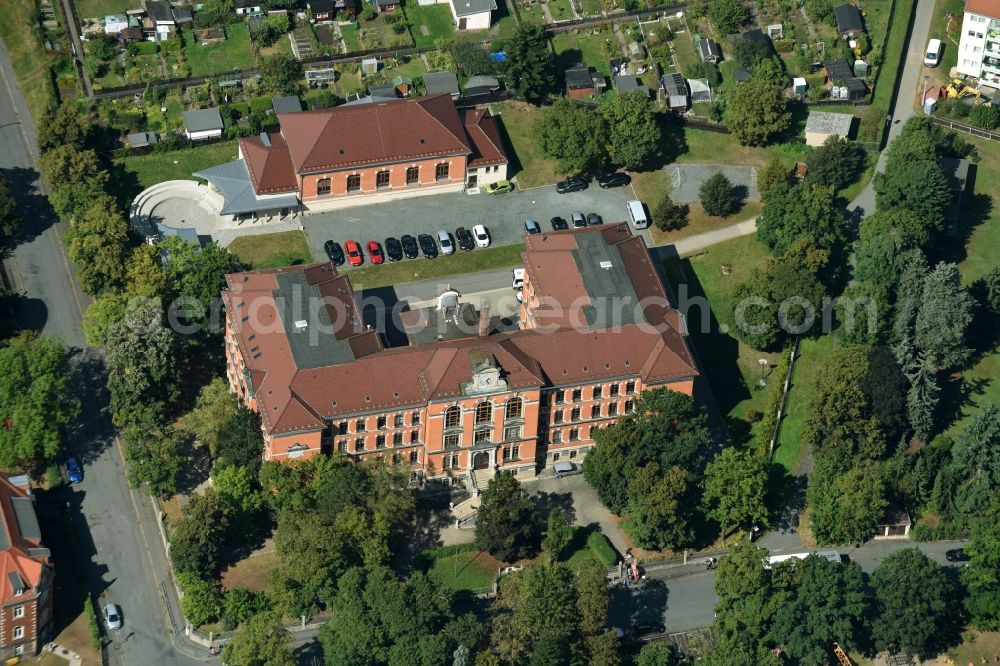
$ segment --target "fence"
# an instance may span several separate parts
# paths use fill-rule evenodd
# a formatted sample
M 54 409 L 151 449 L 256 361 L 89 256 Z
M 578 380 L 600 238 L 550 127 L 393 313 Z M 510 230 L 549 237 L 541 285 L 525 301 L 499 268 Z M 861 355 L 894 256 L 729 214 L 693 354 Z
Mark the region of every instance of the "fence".
M 1000 133 L 987 130 L 956 122 L 952 120 L 931 116 L 930 119 L 932 123 L 956 131 L 965 133 L 992 141 L 1000 141 Z

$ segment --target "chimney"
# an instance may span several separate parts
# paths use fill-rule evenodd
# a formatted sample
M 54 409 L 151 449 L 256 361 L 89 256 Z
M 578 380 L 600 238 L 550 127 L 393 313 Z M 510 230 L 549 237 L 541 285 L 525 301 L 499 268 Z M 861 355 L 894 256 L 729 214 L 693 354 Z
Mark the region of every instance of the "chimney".
M 479 313 L 479 324 L 478 331 L 479 337 L 487 337 L 489 332 L 490 311 L 490 307 L 489 303 L 484 301 L 481 305 Z

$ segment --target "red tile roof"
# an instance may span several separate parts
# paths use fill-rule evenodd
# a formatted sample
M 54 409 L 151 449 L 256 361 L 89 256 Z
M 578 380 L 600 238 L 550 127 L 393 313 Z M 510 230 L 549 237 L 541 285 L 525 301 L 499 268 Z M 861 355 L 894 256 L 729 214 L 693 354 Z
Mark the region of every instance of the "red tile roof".
M 1000 18 L 1000 0 L 968 0 L 965 6 L 965 12 L 993 18 Z
M 490 113 L 489 109 L 469 109 L 460 111 L 465 128 L 473 149 L 473 153 L 469 160 L 468 167 L 476 167 L 506 164 L 510 161 L 506 155 L 495 118 Z
M 239 139 L 240 150 L 251 177 L 255 191 L 259 194 L 265 194 L 298 191 L 298 183 L 287 146 L 281 134 L 268 134 L 270 146 L 266 146 L 260 136 L 246 137 Z
M 34 595 L 33 588 L 38 587 L 50 560 L 47 550 L 43 547 L 40 537 L 36 538 L 22 534 L 14 507 L 15 502 L 29 503 L 31 511 L 34 511 L 33 500 L 23 489 L 11 483 L 8 475 L 0 474 L 0 527 L 5 533 L 4 538 L 9 547 L 0 551 L 0 604 L 6 604 L 19 596 L 29 597 Z M 21 595 L 15 595 L 10 577 L 16 573 L 24 583 L 24 589 Z M 29 549 L 43 549 L 38 553 L 29 556 Z
M 418 159 L 471 154 L 473 150 L 450 95 L 441 95 L 403 99 L 362 105 L 278 115 L 295 172 L 300 174 Z

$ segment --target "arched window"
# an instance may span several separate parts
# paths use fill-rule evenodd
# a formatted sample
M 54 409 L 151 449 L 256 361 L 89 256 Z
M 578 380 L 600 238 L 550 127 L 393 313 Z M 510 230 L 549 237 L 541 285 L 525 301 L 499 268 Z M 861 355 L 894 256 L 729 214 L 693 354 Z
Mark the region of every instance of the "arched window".
M 505 411 L 505 417 L 507 420 L 514 419 L 518 419 L 522 417 L 523 409 L 523 403 L 522 399 L 518 397 L 514 397 L 507 401 Z
M 492 403 L 485 401 L 478 404 L 475 411 L 475 425 L 490 423 L 492 419 Z
M 445 428 L 450 428 L 459 427 L 461 422 L 461 409 L 457 406 L 450 406 L 445 413 Z

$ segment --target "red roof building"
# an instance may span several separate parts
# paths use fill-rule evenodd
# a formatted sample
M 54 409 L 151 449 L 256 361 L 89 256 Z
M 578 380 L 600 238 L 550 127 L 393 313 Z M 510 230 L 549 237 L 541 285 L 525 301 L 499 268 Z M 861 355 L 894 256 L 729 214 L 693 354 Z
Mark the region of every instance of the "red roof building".
M 225 292 L 227 372 L 232 391 L 261 417 L 266 459 L 278 461 L 339 451 L 356 458 L 377 456 L 408 467 L 416 479 L 465 480 L 470 472 L 489 477 L 499 467 L 532 477 L 540 466 L 560 460 L 581 460 L 593 443 L 593 433 L 633 410 L 635 396 L 648 387 L 666 387 L 692 395 L 698 369 L 685 337 L 680 317 L 672 306 L 640 236 L 633 236 L 624 223 L 526 237 L 525 276 L 519 327 L 504 326 L 485 309 L 477 310 L 454 291 L 445 291 L 435 307 L 399 313 L 366 306 L 362 314 L 348 278 L 328 263 L 228 274 Z
M 508 161 L 496 122 L 487 109 L 458 110 L 449 94 L 381 101 L 372 99 L 328 109 L 277 115 L 282 128 L 279 133 L 240 138 L 240 159 L 194 174 L 207 180 L 225 199 L 220 214 L 239 216 L 277 213 L 282 216 L 305 208 L 314 211 L 448 191 L 477 190 L 484 185 L 506 178 Z
M 54 572 L 50 560 L 50 550 L 43 546 L 33 498 L 29 493 L 27 477 L 0 474 L 0 516 L 2 520 L 0 527 L 0 658 L 36 654 L 47 639 L 52 623 L 52 585 Z

